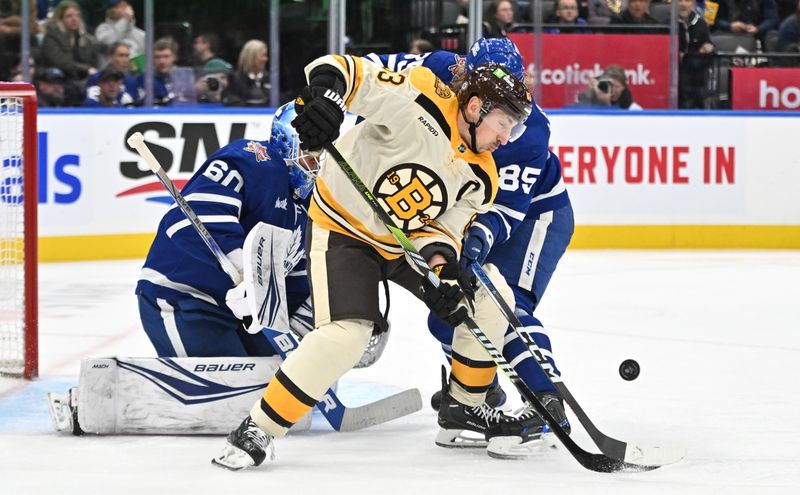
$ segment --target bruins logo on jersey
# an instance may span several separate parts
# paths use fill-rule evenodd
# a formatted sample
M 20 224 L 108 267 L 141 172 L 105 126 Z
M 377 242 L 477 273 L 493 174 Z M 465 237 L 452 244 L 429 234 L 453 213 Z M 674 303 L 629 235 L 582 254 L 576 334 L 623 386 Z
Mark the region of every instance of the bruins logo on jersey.
M 434 88 L 438 96 L 446 99 L 452 97 L 452 92 L 448 86 L 441 80 L 437 77 L 436 79 L 435 77 Z
M 447 192 L 443 181 L 429 169 L 419 164 L 413 163 L 404 163 L 393 167 L 385 172 L 383 176 L 379 178 L 373 189 L 373 195 L 384 204 L 389 215 L 398 227 L 407 232 L 419 229 L 431 222 L 437 217 L 444 212 L 447 204 Z

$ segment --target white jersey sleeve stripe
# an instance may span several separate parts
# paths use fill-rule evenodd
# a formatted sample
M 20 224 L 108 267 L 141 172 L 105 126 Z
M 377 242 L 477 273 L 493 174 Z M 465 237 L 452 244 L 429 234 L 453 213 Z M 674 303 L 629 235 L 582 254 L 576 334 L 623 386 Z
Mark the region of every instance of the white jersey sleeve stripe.
M 380 59 L 377 54 L 373 53 L 371 53 L 366 55 L 363 57 L 376 65 L 381 66 L 382 66 L 382 63 Z
M 496 203 L 492 205 L 491 209 L 497 212 L 510 217 L 519 221 L 523 221 L 525 218 L 526 212 L 520 212 L 505 206 Z
M 544 200 L 562 193 L 566 190 L 562 177 L 557 184 L 548 192 L 543 194 L 537 195 L 530 202 L 533 203 Z
M 198 217 L 203 224 L 212 223 L 240 223 L 237 217 L 230 215 L 202 215 Z M 187 218 L 174 224 L 167 229 L 166 233 L 170 238 L 178 231 L 191 225 L 190 221 Z
M 205 202 L 225 204 L 237 207 L 237 216 L 239 216 L 241 211 L 242 201 L 237 198 L 223 195 L 207 193 L 192 193 L 184 197 L 187 202 Z M 171 209 L 177 208 L 177 204 L 173 204 L 170 208 Z
M 553 217 L 553 212 L 549 211 L 541 214 L 538 221 L 535 224 L 527 248 L 526 255 L 521 259 L 526 260 L 531 256 L 536 256 L 532 266 L 523 266 L 517 283 L 518 287 L 531 291 L 533 287 L 534 278 L 536 272 L 535 267 L 539 260 L 539 256 L 542 250 L 542 245 L 544 244 L 548 229 Z
M 176 325 L 174 313 L 174 308 L 167 303 L 164 299 L 157 298 L 157 303 L 161 311 L 161 315 L 167 335 L 175 351 L 176 357 L 187 357 L 187 354 L 181 339 Z
M 219 306 L 212 296 L 193 287 L 188 285 L 172 281 L 158 271 L 146 267 L 141 269 L 140 280 L 144 280 L 160 286 L 178 291 L 189 295 L 197 299 L 202 300 L 215 306 Z

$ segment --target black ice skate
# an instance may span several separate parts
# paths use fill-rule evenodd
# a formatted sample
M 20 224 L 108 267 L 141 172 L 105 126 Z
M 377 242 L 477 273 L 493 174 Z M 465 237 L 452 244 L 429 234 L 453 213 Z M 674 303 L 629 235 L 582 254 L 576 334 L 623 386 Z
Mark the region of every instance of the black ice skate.
M 449 393 L 446 381 L 444 381 L 438 419 L 438 423 L 441 428 L 436 438 L 436 444 L 443 447 L 452 448 L 473 448 L 484 447 L 503 439 L 516 445 L 526 443 L 539 437 L 541 433 L 544 423 L 537 414 L 524 414 L 518 417 L 509 416 L 485 403 L 478 406 L 468 406 L 457 401 Z
M 268 452 L 271 460 L 275 459 L 273 437 L 259 428 L 248 415 L 240 425 L 228 435 L 226 446 L 218 456 L 212 459 L 213 464 L 232 470 L 238 470 L 252 466 L 259 466 L 266 459 Z
M 571 433 L 571 427 L 567 418 L 562 398 L 560 396 L 550 393 L 535 394 L 545 408 L 561 426 L 567 434 Z M 545 425 L 543 433 L 547 433 L 551 431 L 548 425 Z
M 487 447 L 487 452 L 490 457 L 509 459 L 524 459 L 535 455 L 548 445 L 555 447 L 552 443 L 537 441 L 524 443 L 513 439 L 499 438 L 497 440 L 491 441 Z M 545 408 L 565 431 L 568 435 L 572 431 L 566 416 L 562 398 L 552 393 L 541 393 L 535 395 Z M 543 434 L 553 432 L 530 404 L 526 403 L 519 412 L 520 417 L 536 416 L 544 424 L 539 439 Z
M 505 404 L 507 397 L 501 386 L 499 384 L 489 388 L 486 396 L 485 403 L 493 408 L 499 408 Z M 439 390 L 432 395 L 431 400 L 431 405 L 433 409 L 437 411 L 439 410 L 442 396 L 442 390 Z

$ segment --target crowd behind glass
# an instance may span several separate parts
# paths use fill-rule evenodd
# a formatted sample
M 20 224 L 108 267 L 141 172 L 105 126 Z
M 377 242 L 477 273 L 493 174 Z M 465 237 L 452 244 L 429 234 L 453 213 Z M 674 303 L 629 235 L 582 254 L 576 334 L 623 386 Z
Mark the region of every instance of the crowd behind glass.
M 140 107 L 145 100 L 144 68 L 145 62 L 145 32 L 129 0 L 30 0 L 30 53 L 28 78 L 23 77 L 20 57 L 22 24 L 21 0 L 0 0 L 0 81 L 30 80 L 37 86 L 40 107 Z M 267 43 L 260 39 L 242 40 L 235 52 L 221 50 L 220 33 L 209 30 L 190 34 L 191 50 L 182 50 L 175 38 L 167 36 L 156 39 L 152 46 L 153 80 L 153 101 L 155 106 L 200 105 L 235 106 L 269 106 L 270 96 Z M 752 39 L 756 52 L 800 53 L 800 7 L 797 0 L 677 0 L 681 108 L 703 107 L 694 89 L 702 85 L 706 62 L 698 61 L 698 56 L 715 53 L 715 35 L 729 33 Z M 648 33 L 647 26 L 667 25 L 671 4 L 652 0 L 559 0 L 542 2 L 544 33 L 589 33 L 615 27 L 617 32 Z M 534 2 L 509 0 L 484 1 L 483 36 L 500 37 L 529 29 L 534 17 Z M 608 65 L 576 99 L 576 104 L 587 106 L 614 106 L 635 109 L 622 67 Z M 451 17 L 441 22 L 468 23 L 468 0 L 442 0 L 440 7 Z M 406 46 L 391 47 L 393 51 L 423 52 L 438 49 L 436 38 L 414 39 Z M 104 13 L 93 26 L 88 23 L 85 11 L 90 7 Z M 284 100 L 292 93 L 290 88 L 282 93 Z M 348 37 L 348 51 L 356 44 Z

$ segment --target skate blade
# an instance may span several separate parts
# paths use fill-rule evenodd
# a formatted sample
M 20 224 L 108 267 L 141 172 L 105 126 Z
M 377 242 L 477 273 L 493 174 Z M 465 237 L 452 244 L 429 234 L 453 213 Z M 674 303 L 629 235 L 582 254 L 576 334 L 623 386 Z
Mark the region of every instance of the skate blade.
M 69 394 L 47 393 L 48 406 L 52 422 L 56 431 L 73 431 L 73 420 Z
M 499 459 L 514 460 L 524 460 L 540 454 L 548 448 L 548 443 L 544 441 L 539 437 L 531 439 L 523 443 L 521 437 L 512 436 L 506 437 L 494 437 L 489 440 L 487 448 L 487 454 L 491 457 Z
M 246 452 L 228 443 L 223 449 L 221 453 L 211 461 L 214 465 L 233 471 L 237 471 L 254 466 L 254 461 Z
M 448 448 L 486 448 L 488 444 L 483 434 L 461 430 L 450 430 L 441 428 L 437 435 L 435 442 L 437 446 Z

